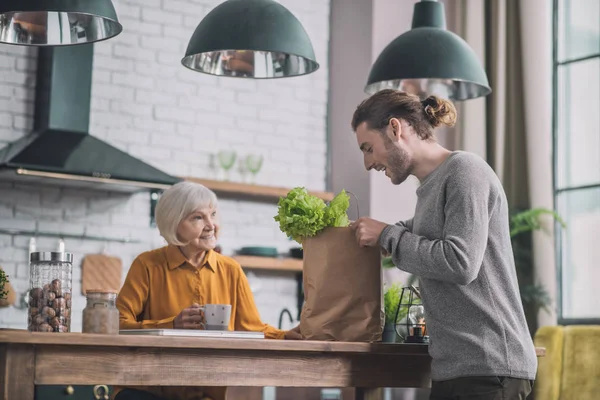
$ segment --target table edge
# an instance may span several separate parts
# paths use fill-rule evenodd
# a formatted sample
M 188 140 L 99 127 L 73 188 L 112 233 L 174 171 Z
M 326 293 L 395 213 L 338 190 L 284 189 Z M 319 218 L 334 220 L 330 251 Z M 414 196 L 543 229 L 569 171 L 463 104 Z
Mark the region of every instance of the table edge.
M 178 348 L 224 350 L 253 351 L 313 352 L 325 353 L 360 353 L 402 355 L 429 356 L 428 345 L 418 344 L 392 343 L 381 343 L 322 341 L 251 339 L 197 338 L 165 336 L 143 336 L 109 335 L 74 333 L 43 333 L 29 332 L 25 330 L 16 330 L 0 329 L 0 344 L 22 344 L 68 346 L 117 347 L 142 348 Z M 547 350 L 543 347 L 535 347 L 536 357 L 545 357 Z
M 41 333 L 22 331 L 8 331 L 0 329 L 0 344 L 21 344 L 67 346 L 116 347 L 143 348 L 178 348 L 224 350 L 251 351 L 317 352 L 338 353 L 357 353 L 400 354 L 429 356 L 427 345 L 350 342 L 318 341 L 290 340 L 199 338 L 164 336 L 103 335 L 95 334 L 71 333 Z

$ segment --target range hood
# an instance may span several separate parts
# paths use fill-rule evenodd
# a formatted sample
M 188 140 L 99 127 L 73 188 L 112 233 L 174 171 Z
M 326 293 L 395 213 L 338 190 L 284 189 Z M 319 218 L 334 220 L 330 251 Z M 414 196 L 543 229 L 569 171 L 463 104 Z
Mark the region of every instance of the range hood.
M 82 187 L 108 191 L 131 192 L 165 189 L 181 180 L 163 172 L 89 134 L 93 55 L 93 43 L 73 46 L 39 47 L 34 122 L 33 132 L 0 150 L 0 179 L 4 180 L 36 182 L 72 187 Z

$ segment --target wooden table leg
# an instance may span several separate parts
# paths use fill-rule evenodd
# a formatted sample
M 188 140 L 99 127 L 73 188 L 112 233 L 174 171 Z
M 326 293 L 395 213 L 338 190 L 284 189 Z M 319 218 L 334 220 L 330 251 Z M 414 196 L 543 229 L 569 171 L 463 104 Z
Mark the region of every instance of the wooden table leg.
M 383 400 L 383 388 L 356 388 L 355 393 L 355 400 Z
M 35 359 L 35 351 L 32 345 L 1 344 L 0 347 L 0 400 L 11 400 L 15 399 L 24 400 L 34 400 L 34 395 L 35 387 L 34 383 Z

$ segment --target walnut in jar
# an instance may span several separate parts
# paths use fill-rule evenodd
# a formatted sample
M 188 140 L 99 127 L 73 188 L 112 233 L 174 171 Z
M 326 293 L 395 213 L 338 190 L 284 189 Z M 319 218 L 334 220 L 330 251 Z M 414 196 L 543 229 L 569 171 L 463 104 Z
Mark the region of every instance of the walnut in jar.
M 61 324 L 59 317 L 53 317 L 49 322 L 49 323 L 54 329 L 58 328 Z
M 61 281 L 58 279 L 53 279 L 50 285 L 51 290 L 55 292 L 60 291 L 61 289 Z
M 69 332 L 69 328 L 65 325 L 60 325 L 58 328 L 58 332 L 65 333 Z
M 60 326 L 66 326 L 70 329 L 66 318 L 60 314 L 70 314 L 65 310 L 67 305 L 64 296 L 64 292 L 71 292 L 72 280 L 72 269 L 73 255 L 62 250 L 57 252 L 30 252 L 29 269 L 29 312 L 30 322 L 29 327 L 40 332 L 53 332 L 66 331 Z
M 30 290 L 29 294 L 31 299 L 41 299 L 43 296 L 43 289 L 41 288 L 34 288 Z
M 45 298 L 48 302 L 50 305 L 52 302 L 57 296 L 54 291 L 49 291 L 45 296 Z
M 56 310 L 53 308 L 48 306 L 44 306 L 42 310 L 42 314 L 47 317 L 50 318 L 56 316 Z
M 44 289 L 43 292 L 43 299 L 47 301 L 49 298 L 51 293 L 54 294 L 51 290 L 48 290 Z M 56 297 L 55 294 L 54 297 Z
M 53 300 L 52 307 L 56 310 L 67 307 L 66 306 L 66 301 L 65 299 L 61 297 L 58 297 Z
M 38 326 L 46 322 L 46 318 L 41 314 L 39 314 L 34 317 L 33 318 L 33 323 L 37 326 Z

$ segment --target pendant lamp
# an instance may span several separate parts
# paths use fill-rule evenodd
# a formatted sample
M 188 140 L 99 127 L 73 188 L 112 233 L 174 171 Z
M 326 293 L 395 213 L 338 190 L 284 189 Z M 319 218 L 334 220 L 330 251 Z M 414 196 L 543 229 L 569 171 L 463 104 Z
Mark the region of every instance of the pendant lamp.
M 119 22 L 111 0 L 0 0 L 0 43 L 20 45 L 47 46 L 72 45 L 90 43 L 109 39 L 121 33 L 123 27 Z
M 423 0 L 415 4 L 411 30 L 406 32 L 395 39 L 381 52 L 371 69 L 365 89 L 365 93 L 372 94 L 381 90 L 390 88 L 405 91 L 425 97 L 434 94 L 456 101 L 465 100 L 488 95 L 491 91 L 485 71 L 476 54 L 462 38 L 446 29 L 444 5 L 436 0 Z
M 302 25 L 290 11 L 276 1 L 270 0 L 227 0 L 216 7 L 199 23 L 189 42 L 182 64 L 191 70 L 214 75 L 261 79 L 262 78 L 278 78 L 304 75 L 316 71 L 318 66 L 311 41 Z

